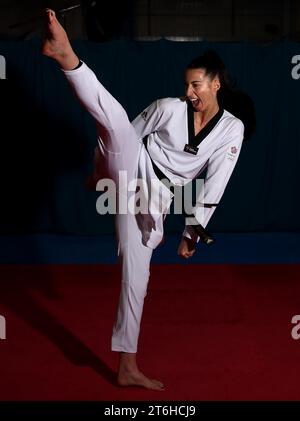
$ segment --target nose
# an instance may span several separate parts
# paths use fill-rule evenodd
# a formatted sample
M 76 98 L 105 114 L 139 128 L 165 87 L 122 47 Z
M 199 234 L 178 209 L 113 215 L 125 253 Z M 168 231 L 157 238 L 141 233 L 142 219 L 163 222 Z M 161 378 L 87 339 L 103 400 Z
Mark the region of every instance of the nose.
M 187 97 L 191 97 L 193 93 L 193 90 L 191 85 L 186 85 L 186 95 Z

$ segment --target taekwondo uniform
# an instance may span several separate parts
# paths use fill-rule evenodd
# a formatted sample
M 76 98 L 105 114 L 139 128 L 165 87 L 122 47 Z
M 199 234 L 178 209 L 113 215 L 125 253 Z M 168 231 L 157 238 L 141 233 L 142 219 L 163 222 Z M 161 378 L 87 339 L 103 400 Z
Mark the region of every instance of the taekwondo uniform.
M 163 174 L 172 184 L 184 186 L 206 169 L 204 191 L 201 195 L 202 202 L 197 202 L 196 206 L 203 207 L 205 203 L 219 203 L 237 161 L 243 140 L 244 127 L 241 121 L 222 108 L 197 135 L 194 134 L 194 120 L 192 108 L 186 100 L 181 98 L 167 98 L 155 101 L 147 108 L 131 123 L 122 107 L 100 83 L 93 72 L 86 64 L 82 63 L 80 67 L 70 71 L 63 70 L 68 81 L 82 104 L 96 121 L 98 141 L 95 172 L 98 178 L 109 177 L 115 181 L 119 193 L 128 200 L 134 199 L 135 191 L 128 192 L 125 185 L 120 186 L 119 171 L 127 171 L 127 183 L 139 179 L 144 180 L 141 195 L 147 198 L 148 210 L 145 214 L 116 214 L 116 230 L 118 242 L 118 254 L 122 272 L 122 282 L 118 312 L 112 335 L 112 351 L 136 353 L 143 306 L 148 284 L 150 263 L 153 249 L 162 241 L 164 216 L 172 201 L 173 194 L 159 179 L 158 173 Z M 214 207 L 204 208 L 199 217 L 196 211 L 195 222 L 205 227 L 214 212 Z M 186 226 L 183 235 L 197 242 L 198 238 L 191 226 Z

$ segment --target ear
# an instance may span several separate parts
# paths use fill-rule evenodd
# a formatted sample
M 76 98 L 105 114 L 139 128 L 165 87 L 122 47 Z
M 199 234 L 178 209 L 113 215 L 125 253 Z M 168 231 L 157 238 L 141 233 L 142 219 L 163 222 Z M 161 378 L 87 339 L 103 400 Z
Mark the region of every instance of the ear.
M 215 77 L 213 80 L 213 86 L 216 91 L 218 91 L 220 89 L 221 85 L 220 81 L 218 77 Z

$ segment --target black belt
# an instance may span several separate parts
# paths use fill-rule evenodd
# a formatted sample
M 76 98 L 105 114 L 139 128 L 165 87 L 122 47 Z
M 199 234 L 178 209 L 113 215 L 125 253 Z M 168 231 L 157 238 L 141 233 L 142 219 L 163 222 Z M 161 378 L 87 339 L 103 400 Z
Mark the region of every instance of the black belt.
M 191 225 L 192 227 L 196 233 L 205 244 L 210 245 L 214 244 L 215 240 L 201 224 L 197 224 L 199 225 Z M 151 160 L 154 172 L 159 180 L 163 183 L 169 188 L 176 186 L 169 179 L 156 165 L 152 159 L 149 153 L 148 153 Z M 204 203 L 200 205 L 207 208 L 209 208 L 217 206 L 217 204 Z M 147 151 L 148 151 L 147 144 L 148 136 L 145 136 L 142 141 Z M 165 183 L 164 182 L 164 180 L 168 181 L 169 184 Z
M 156 165 L 152 159 L 149 153 L 148 154 L 152 163 L 153 169 L 158 179 L 162 182 L 164 180 L 168 181 L 169 185 L 164 183 L 167 187 L 171 187 L 175 186 L 169 179 Z M 147 151 L 148 151 L 147 144 L 148 135 L 143 138 L 143 143 Z

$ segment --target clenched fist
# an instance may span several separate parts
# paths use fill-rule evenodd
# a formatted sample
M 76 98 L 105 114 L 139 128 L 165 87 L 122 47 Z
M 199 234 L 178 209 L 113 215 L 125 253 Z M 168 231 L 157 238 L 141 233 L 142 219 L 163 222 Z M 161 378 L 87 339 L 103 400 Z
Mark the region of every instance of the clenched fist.
M 178 249 L 178 255 L 185 259 L 189 258 L 193 256 L 195 252 L 195 248 L 196 244 L 195 242 L 185 237 L 182 237 Z

